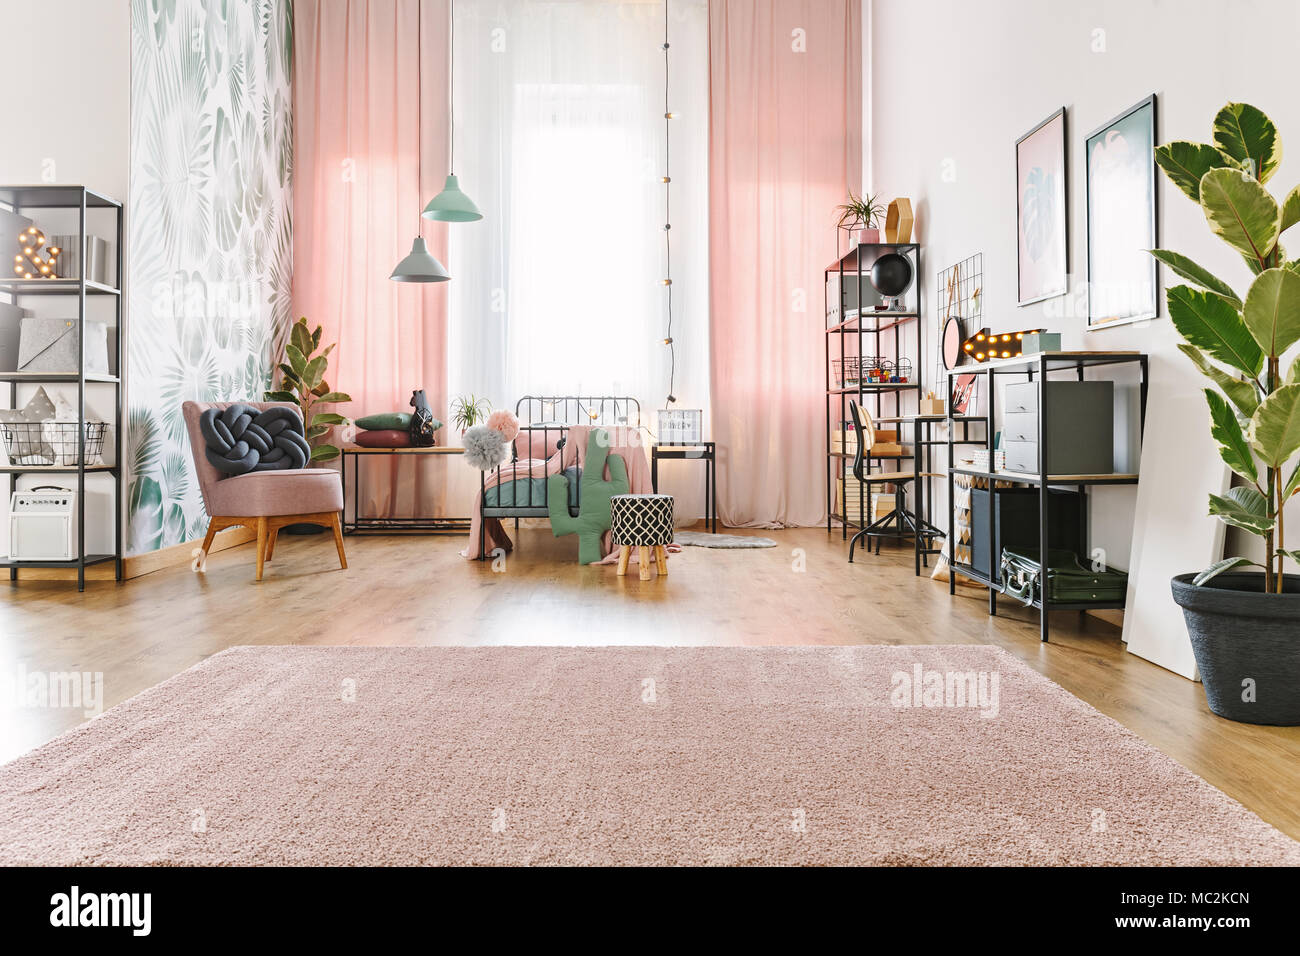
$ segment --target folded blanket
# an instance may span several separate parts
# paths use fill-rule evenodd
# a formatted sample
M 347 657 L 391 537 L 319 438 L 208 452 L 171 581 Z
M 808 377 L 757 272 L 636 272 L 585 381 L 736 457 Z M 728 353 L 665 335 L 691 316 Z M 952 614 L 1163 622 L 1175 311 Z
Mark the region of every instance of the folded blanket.
M 484 473 L 485 485 L 489 488 L 505 482 L 549 477 L 573 466 L 585 467 L 587 439 L 594 426 L 577 425 L 570 428 L 565 446 L 546 460 L 523 460 L 502 466 L 499 470 Z M 630 493 L 649 493 L 653 490 L 649 460 L 644 443 L 644 432 L 630 426 L 605 426 L 611 440 L 610 453 L 621 455 L 627 466 Z M 472 560 L 479 557 L 480 524 L 485 520 L 486 549 L 489 554 L 498 547 L 511 552 L 513 544 L 499 519 L 481 517 L 482 493 L 478 492 L 475 498 L 471 519 L 470 542 L 461 555 Z M 613 549 L 611 533 L 606 532 L 602 539 L 602 564 L 617 560 L 617 552 Z M 609 479 L 607 467 L 603 477 Z

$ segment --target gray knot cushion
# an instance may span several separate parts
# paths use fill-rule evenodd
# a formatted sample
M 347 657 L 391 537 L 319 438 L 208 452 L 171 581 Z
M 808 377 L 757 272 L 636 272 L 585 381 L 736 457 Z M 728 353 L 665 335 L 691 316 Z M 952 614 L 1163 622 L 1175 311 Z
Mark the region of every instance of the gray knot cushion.
M 613 542 L 616 546 L 656 546 L 667 545 L 673 541 L 673 496 L 665 494 L 626 494 L 611 496 L 611 526 Z
M 204 455 L 212 465 L 225 475 L 243 475 L 251 472 L 304 468 L 310 459 L 311 451 L 304 434 L 303 423 L 296 409 L 280 406 L 260 410 L 248 405 L 236 403 L 222 409 L 210 408 L 200 413 L 199 426 L 206 446 Z

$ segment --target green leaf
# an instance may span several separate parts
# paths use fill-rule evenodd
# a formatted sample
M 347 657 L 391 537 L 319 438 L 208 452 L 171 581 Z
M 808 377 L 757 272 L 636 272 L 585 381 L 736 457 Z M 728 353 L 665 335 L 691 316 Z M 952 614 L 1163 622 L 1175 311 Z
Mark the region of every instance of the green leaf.
M 264 401 L 273 402 L 287 402 L 297 404 L 297 398 L 292 392 L 286 391 L 269 391 L 264 394 Z
M 314 462 L 317 461 L 327 461 L 336 458 L 341 454 L 340 449 L 335 446 L 327 444 L 323 444 L 313 449 L 310 460 Z
M 1282 268 L 1272 268 L 1261 272 L 1253 282 L 1248 292 L 1242 314 L 1243 320 L 1266 355 L 1279 356 L 1300 338 L 1300 273 Z
M 1282 157 L 1281 141 L 1276 127 L 1262 111 L 1248 104 L 1240 103 L 1229 103 L 1217 115 L 1214 122 L 1214 139 L 1217 146 L 1231 157 L 1245 164 L 1260 183 L 1265 183 L 1277 169 Z
M 1183 255 L 1169 250 L 1155 249 L 1149 251 L 1152 255 L 1167 266 L 1179 276 L 1223 297 L 1238 310 L 1243 306 L 1232 287 Z
M 1298 492 L 1300 492 L 1300 463 L 1298 463 L 1290 478 L 1284 487 L 1280 500 L 1285 501 Z
M 1286 379 L 1285 384 L 1300 384 L 1300 356 L 1297 356 L 1291 367 Z
M 1237 567 L 1248 566 L 1262 567 L 1264 566 L 1243 557 L 1232 557 L 1217 562 L 1199 573 L 1193 580 L 1193 585 L 1200 586 L 1220 574 Z
M 313 427 L 319 425 L 336 425 L 347 424 L 349 420 L 347 417 L 336 413 L 324 412 L 315 414 L 312 418 L 311 423 Z
M 1250 443 L 1262 460 L 1272 468 L 1281 467 L 1300 447 L 1300 385 L 1283 385 L 1264 399 L 1251 420 L 1247 434 Z
M 1238 164 L 1229 156 L 1213 146 L 1185 141 L 1175 141 L 1154 149 L 1156 161 L 1170 180 L 1195 202 L 1201 203 L 1201 180 L 1207 171 L 1217 168 L 1237 168 Z
M 1256 488 L 1240 486 L 1230 489 L 1225 496 L 1210 495 L 1210 514 L 1218 517 L 1226 523 L 1258 535 L 1264 535 L 1274 527 L 1275 523 L 1274 519 L 1268 515 L 1268 501 Z
M 315 330 L 311 334 L 312 350 L 318 348 L 321 340 L 323 330 L 323 326 L 317 326 Z
M 305 373 L 308 363 L 305 355 L 301 350 L 291 343 L 286 345 L 286 352 L 291 368 L 293 374 L 301 378 L 305 378 Z
M 1179 343 L 1178 348 L 1209 378 L 1217 384 L 1231 402 L 1248 418 L 1253 415 L 1259 404 L 1259 398 L 1255 387 L 1252 383 L 1240 380 L 1224 372 L 1210 362 L 1201 350 L 1187 343 Z
M 310 441 L 323 436 L 330 430 L 330 426 L 324 425 L 318 425 L 306 428 L 306 438 Z
M 301 320 L 292 326 L 290 334 L 290 342 L 296 348 L 305 356 L 312 351 L 311 339 L 305 323 Z
M 1231 169 L 1211 169 L 1201 180 L 1201 199 L 1203 211 L 1212 230 L 1256 265 L 1262 263 L 1273 250 L 1279 236 L 1281 212 L 1274 198 L 1258 181 L 1242 171 Z
M 353 401 L 348 393 L 328 391 L 317 396 L 316 400 L 321 403 L 343 403 Z
M 1279 548 L 1278 553 L 1287 557 L 1298 564 L 1300 564 L 1300 551 L 1287 550 Z
M 304 372 L 303 377 L 307 385 L 313 389 L 321 384 L 327 367 L 327 359 L 323 356 L 318 356 L 308 363 Z
M 1253 483 L 1258 483 L 1258 471 L 1241 426 L 1233 410 L 1218 392 L 1208 388 L 1204 391 L 1211 415 L 1211 434 L 1219 444 L 1220 455 L 1226 464 L 1237 474 Z
M 331 391 L 327 381 L 323 380 L 311 390 L 311 394 L 318 397 Z
M 1220 296 L 1186 286 L 1176 286 L 1167 290 L 1167 302 L 1171 320 L 1185 340 L 1226 364 L 1253 377 L 1258 375 L 1263 366 L 1263 354 L 1238 312 Z
M 278 367 L 282 374 L 285 380 L 290 380 L 297 381 L 297 374 L 290 365 L 283 363 L 279 363 Z
M 1285 231 L 1300 220 L 1300 185 L 1296 185 L 1288 194 L 1283 201 L 1280 231 Z

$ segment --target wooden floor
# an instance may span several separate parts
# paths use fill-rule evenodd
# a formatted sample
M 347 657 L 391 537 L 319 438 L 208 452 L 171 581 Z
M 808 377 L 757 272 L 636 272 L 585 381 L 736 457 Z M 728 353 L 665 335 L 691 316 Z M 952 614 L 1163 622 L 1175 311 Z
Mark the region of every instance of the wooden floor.
M 541 529 L 523 531 L 517 550 L 497 565 L 466 561 L 457 554 L 467 539 L 439 537 L 348 537 L 349 571 L 339 570 L 331 536 L 282 537 L 263 583 L 255 584 L 251 545 L 210 556 L 204 575 L 182 568 L 160 571 L 121 585 L 88 582 L 84 595 L 59 582 L 0 583 L 0 674 L 11 683 L 18 672 L 103 672 L 105 708 L 120 702 L 233 644 L 483 645 L 488 644 L 673 644 L 698 645 L 981 643 L 998 645 L 1126 726 L 1290 835 L 1300 837 L 1300 728 L 1257 727 L 1225 721 L 1208 713 L 1201 686 L 1126 653 L 1115 627 L 1066 612 L 1053 618 L 1053 643 L 1040 645 L 1035 614 L 1012 606 L 990 619 L 983 590 L 961 588 L 951 599 L 945 582 L 913 577 L 911 549 L 847 561 L 842 540 L 816 528 L 763 533 L 779 541 L 774 549 L 729 551 L 688 548 L 670 558 L 667 579 L 617 578 L 613 567 L 581 567 L 575 564 L 576 543 Z M 0 762 L 29 750 L 85 719 L 79 709 L 0 708 Z

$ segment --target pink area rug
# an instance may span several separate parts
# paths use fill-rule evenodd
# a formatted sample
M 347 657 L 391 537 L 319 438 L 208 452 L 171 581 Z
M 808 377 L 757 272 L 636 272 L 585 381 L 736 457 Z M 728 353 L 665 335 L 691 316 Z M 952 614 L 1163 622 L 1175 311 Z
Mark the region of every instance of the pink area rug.
M 57 864 L 1300 864 L 1300 846 L 1112 721 L 997 648 L 970 646 L 885 647 L 832 648 L 378 648 L 238 647 L 225 651 L 0 769 L 0 863 Z

